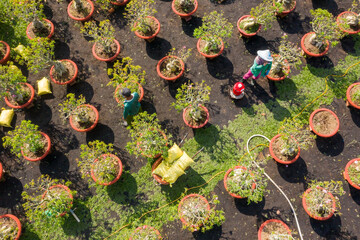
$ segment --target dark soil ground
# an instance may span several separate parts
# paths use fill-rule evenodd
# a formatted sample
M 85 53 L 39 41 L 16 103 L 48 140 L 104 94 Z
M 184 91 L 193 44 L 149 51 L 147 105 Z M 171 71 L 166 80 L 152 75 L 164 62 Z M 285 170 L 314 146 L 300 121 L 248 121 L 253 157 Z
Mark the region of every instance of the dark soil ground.
M 265 79 L 259 79 L 253 88 L 246 83 L 246 99 L 234 103 L 228 96 L 228 90 L 248 69 L 253 62 L 257 50 L 269 48 L 275 51 L 282 33 L 287 33 L 291 41 L 300 43 L 301 37 L 310 30 L 310 9 L 322 7 L 336 15 L 350 7 L 351 1 L 313 0 L 298 1 L 295 12 L 275 23 L 271 29 L 250 39 L 241 39 L 236 28 L 223 55 L 213 60 L 205 60 L 196 50 L 196 40 L 192 35 L 194 29 L 201 24 L 201 16 L 205 13 L 215 10 L 224 11 L 225 15 L 235 26 L 239 17 L 247 13 L 261 1 L 244 1 L 226 0 L 220 5 L 208 0 L 200 0 L 198 11 L 190 22 L 183 21 L 171 11 L 171 0 L 156 1 L 157 17 L 162 25 L 160 33 L 154 42 L 149 43 L 136 37 L 130 30 L 122 16 L 123 8 L 118 8 L 114 14 L 109 15 L 96 11 L 93 17 L 97 22 L 109 17 L 116 30 L 116 38 L 121 44 L 120 57 L 129 56 L 134 59 L 134 63 L 142 66 L 146 71 L 145 97 L 142 103 L 142 108 L 151 113 L 156 112 L 162 124 L 174 137 L 174 141 L 179 142 L 184 135 L 189 132 L 188 138 L 193 137 L 193 131 L 186 127 L 182 119 L 182 115 L 169 105 L 174 99 L 178 87 L 185 81 L 199 82 L 203 80 L 212 87 L 211 102 L 208 106 L 211 124 L 222 126 L 241 112 L 243 107 L 265 102 L 276 97 L 276 89 L 274 84 Z M 23 111 L 17 111 L 13 126 L 18 125 L 22 119 L 27 119 L 40 126 L 40 129 L 49 135 L 53 144 L 52 153 L 39 163 L 18 164 L 13 156 L 1 147 L 0 159 L 7 171 L 12 173 L 0 185 L 0 214 L 9 213 L 19 214 L 17 206 L 21 201 L 21 193 L 25 183 L 44 174 L 59 178 L 65 178 L 77 183 L 77 191 L 83 196 L 90 193 L 84 191 L 80 181 L 75 159 L 79 157 L 79 146 L 95 139 L 114 144 L 126 169 L 135 172 L 147 162 L 144 158 L 135 159 L 126 152 L 125 145 L 129 141 L 128 132 L 121 124 L 122 113 L 113 97 L 114 88 L 106 86 L 109 80 L 107 70 L 112 64 L 97 61 L 91 54 L 92 43 L 88 42 L 79 32 L 80 24 L 69 19 L 66 12 L 67 1 L 60 3 L 49 1 L 46 10 L 49 19 L 55 24 L 56 59 L 72 59 L 79 67 L 78 82 L 72 86 L 63 86 L 52 84 L 53 94 L 37 98 L 33 108 Z M 345 108 L 342 100 L 335 100 L 331 107 L 338 115 L 341 123 L 339 133 L 329 140 L 317 139 L 315 145 L 308 150 L 301 152 L 301 158 L 294 164 L 287 167 L 270 161 L 265 171 L 279 184 L 295 205 L 304 239 L 356 239 L 360 236 L 359 217 L 360 193 L 345 185 L 346 194 L 340 198 L 342 204 L 341 215 L 324 222 L 314 221 L 307 216 L 301 205 L 301 199 L 298 193 L 307 189 L 304 179 L 341 180 L 338 169 L 344 169 L 346 162 L 339 159 L 350 159 L 358 156 L 360 129 L 360 112 Z M 282 219 L 290 224 L 290 228 L 296 231 L 295 220 L 286 201 L 270 182 L 268 187 L 271 192 L 260 204 L 247 205 L 245 200 L 235 200 L 225 191 L 222 180 L 215 189 L 226 215 L 226 222 L 220 227 L 205 234 L 197 233 L 192 234 L 186 230 L 181 230 L 181 221 L 176 221 L 164 227 L 161 234 L 167 239 L 238 239 L 242 236 L 252 240 L 257 238 L 257 230 L 263 221 L 271 217 Z M 67 122 L 64 126 L 59 118 L 58 105 L 64 100 L 67 93 L 83 94 L 88 102 L 96 106 L 100 114 L 99 124 L 94 130 L 86 134 L 75 132 Z M 156 75 L 156 64 L 172 47 L 179 48 L 184 46 L 193 48 L 193 54 L 186 63 L 188 70 L 184 78 L 170 84 Z M 345 38 L 339 46 L 332 48 L 325 58 L 307 60 L 309 64 L 318 67 L 331 68 L 348 53 L 352 53 L 354 44 L 351 38 Z M 49 68 L 34 76 L 22 68 L 29 81 L 33 84 L 44 76 L 48 76 Z M 1 137 L 10 129 L 5 129 L 0 133 Z M 1 107 L 6 106 L 2 100 Z

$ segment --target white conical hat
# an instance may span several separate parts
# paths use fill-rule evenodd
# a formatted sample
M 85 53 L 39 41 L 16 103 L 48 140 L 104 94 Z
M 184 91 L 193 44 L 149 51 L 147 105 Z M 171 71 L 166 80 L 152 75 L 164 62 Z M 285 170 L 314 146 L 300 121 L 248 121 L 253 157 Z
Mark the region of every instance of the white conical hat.
M 258 52 L 257 50 L 257 55 L 266 61 L 271 62 L 273 61 L 273 59 L 269 50 L 259 50 Z

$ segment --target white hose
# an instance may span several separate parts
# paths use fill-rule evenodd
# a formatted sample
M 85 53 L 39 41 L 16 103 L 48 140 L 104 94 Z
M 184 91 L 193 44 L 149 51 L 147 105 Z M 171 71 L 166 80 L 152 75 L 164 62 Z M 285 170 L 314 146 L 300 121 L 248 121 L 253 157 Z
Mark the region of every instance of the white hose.
M 286 195 L 278 185 L 271 179 L 269 175 L 264 172 L 264 174 L 276 187 L 282 194 L 288 202 L 293 212 L 295 219 L 297 227 L 299 234 L 301 240 L 303 240 L 303 239 L 300 227 L 295 210 L 294 209 L 292 204 Z M 266 137 L 260 134 L 255 134 L 250 137 L 247 142 L 247 151 L 251 158 L 253 159 L 253 158 L 249 150 L 249 144 L 250 140 L 254 137 L 260 137 L 264 138 L 268 141 L 270 142 L 270 140 Z M 260 168 L 260 166 L 255 162 L 257 161 L 253 161 L 258 168 Z

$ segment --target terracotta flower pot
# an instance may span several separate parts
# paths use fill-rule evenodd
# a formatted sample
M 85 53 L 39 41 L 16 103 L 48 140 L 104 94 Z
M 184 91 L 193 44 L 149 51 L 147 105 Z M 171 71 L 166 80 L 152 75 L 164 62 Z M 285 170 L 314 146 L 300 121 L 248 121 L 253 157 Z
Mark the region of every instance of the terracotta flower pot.
M 191 12 L 187 13 L 181 13 L 176 10 L 175 3 L 178 0 L 173 0 L 172 5 L 172 10 L 173 10 L 175 14 L 179 15 L 180 17 L 186 19 L 184 20 L 188 21 L 192 18 L 191 16 L 197 11 L 198 7 L 198 1 L 196 0 L 194 0 L 194 8 Z
M 224 186 L 226 190 L 231 196 L 235 198 L 242 199 L 246 198 L 247 197 L 243 197 L 239 195 L 233 193 L 229 191 L 227 184 L 228 175 L 234 170 L 237 169 L 243 169 L 249 171 L 252 176 L 253 176 L 253 173 L 251 171 L 247 170 L 247 168 L 243 166 L 235 166 L 235 167 L 228 170 L 225 174 L 223 182 L 224 182 Z M 254 190 L 256 186 L 256 185 L 255 181 L 252 185 L 251 189 Z
M 10 58 L 10 47 L 6 42 L 2 41 L 0 41 L 0 44 L 1 42 L 4 46 L 5 45 L 6 50 L 3 58 L 1 59 L 0 60 L 0 64 L 6 64 L 6 63 Z
M 190 127 L 195 129 L 204 127 L 208 122 L 209 120 L 209 113 L 207 108 L 201 105 L 199 106 L 205 111 L 207 116 L 205 122 L 197 126 L 193 125 L 191 125 L 186 119 L 186 115 L 188 110 L 189 112 L 190 108 L 190 107 L 184 109 L 183 112 L 183 119 L 186 125 Z
M 195 197 L 200 198 L 207 206 L 207 210 L 210 211 L 210 205 L 205 197 L 202 196 L 198 194 L 190 194 L 181 199 L 181 200 L 178 206 L 178 212 L 181 222 L 185 225 L 190 225 L 184 218 L 181 210 L 182 206 L 184 203 L 184 201 L 190 198 Z M 200 226 L 202 225 L 197 226 L 193 225 L 190 226 L 196 228 L 202 227 Z
M 303 195 L 302 202 L 303 207 L 307 214 L 312 218 L 317 220 L 324 221 L 330 219 L 334 214 L 336 210 L 336 205 L 334 196 L 329 192 L 327 190 L 327 193 L 331 199 L 332 201 L 332 211 L 328 215 L 324 217 L 320 217 L 315 215 L 309 211 L 307 205 L 306 200 L 306 196 L 314 189 L 308 188 Z M 325 190 L 325 189 L 321 187 L 316 187 L 321 190 Z
M 286 72 L 285 73 L 284 76 L 278 78 L 270 76 L 270 74 L 266 75 L 266 76 L 269 80 L 276 81 L 280 81 L 285 79 L 290 72 L 290 66 L 288 65 L 285 67 L 287 68 L 282 70 Z M 271 56 L 274 58 L 279 57 L 279 55 L 275 54 Z M 285 59 L 284 63 L 285 61 L 285 65 L 286 64 L 289 62 Z
M 241 35 L 242 36 L 248 38 L 256 35 L 261 29 L 261 25 L 259 23 L 259 27 L 257 31 L 253 33 L 246 33 L 246 31 L 240 28 L 240 22 L 244 19 L 248 17 L 253 18 L 251 15 L 245 15 L 240 18 L 239 19 L 237 23 L 237 27 Z
M 310 32 L 306 34 L 302 37 L 301 42 L 301 47 L 305 54 L 310 57 L 319 57 L 323 56 L 328 52 L 330 44 L 329 45 L 329 41 L 326 41 L 327 45 L 326 49 L 321 53 L 318 54 L 310 52 L 305 46 L 305 39 L 309 36 L 307 35 L 315 34 L 314 32 Z
M 6 214 L 1 216 L 0 215 L 0 219 L 3 218 L 10 218 L 16 222 L 18 230 L 17 234 L 14 240 L 19 240 L 22 232 L 22 227 L 21 223 L 17 217 L 11 214 Z
M 10 102 L 6 96 L 4 98 L 5 102 L 9 107 L 17 109 L 21 109 L 24 108 L 29 107 L 32 102 L 33 102 L 35 94 L 34 88 L 28 83 L 20 83 L 26 85 L 30 90 L 31 92 L 29 100 L 25 103 L 21 105 L 14 105 Z
M 73 203 L 73 196 L 70 190 L 67 186 L 59 184 L 60 185 L 56 185 L 49 187 L 49 191 L 50 190 L 54 188 L 61 188 L 67 191 L 70 199 L 71 199 L 71 203 L 69 205 L 69 210 L 62 213 L 55 217 L 61 217 L 65 215 L 68 211 L 70 211 L 71 208 Z M 42 196 L 42 199 L 44 199 L 47 193 L 47 192 L 46 190 Z
M 158 158 L 163 154 L 160 153 L 155 155 L 155 156 L 143 154 L 143 152 L 141 152 L 142 157 L 143 156 L 149 158 L 157 159 Z M 141 142 L 137 142 L 137 148 L 141 151 L 142 151 L 141 147 L 140 146 Z M 167 137 L 163 131 L 160 131 L 160 132 L 163 136 L 166 141 L 167 139 Z M 142 135 L 142 133 L 139 134 Z M 167 143 L 166 146 L 168 145 Z
M 282 18 L 283 17 L 284 17 L 295 10 L 296 6 L 296 0 L 294 0 L 294 5 L 291 9 L 283 11 L 280 13 L 278 13 L 279 9 L 276 10 L 276 14 L 277 16 Z M 274 0 L 273 5 L 275 8 L 275 0 Z
M 287 231 L 290 236 L 291 236 L 291 231 L 289 227 L 283 222 L 280 220 L 274 219 L 270 219 L 266 221 L 260 226 L 258 233 L 258 240 L 267 240 L 263 238 L 262 239 L 262 234 L 265 227 L 270 224 L 274 223 L 278 223 L 282 225 Z M 275 232 L 276 234 L 276 231 Z
M 158 62 L 156 70 L 157 70 L 157 74 L 162 78 L 169 81 L 174 81 L 181 77 L 183 74 L 185 69 L 185 65 L 184 63 L 179 57 L 175 56 L 165 56 Z M 162 63 L 168 59 L 170 58 L 177 58 L 181 65 L 181 70 L 179 74 L 173 77 L 167 77 L 163 75 L 161 71 L 161 67 Z
M 95 120 L 93 124 L 89 127 L 85 129 L 81 129 L 76 127 L 73 122 L 72 116 L 71 115 L 69 119 L 71 127 L 75 130 L 79 132 L 86 132 L 90 131 L 95 128 L 98 122 L 99 118 L 99 114 L 97 109 L 93 106 L 88 104 L 83 104 L 85 105 L 81 105 L 78 107 L 88 107 L 92 109 L 92 110 L 95 114 Z
M 71 60 L 67 59 L 63 59 L 65 60 L 59 60 L 62 62 L 68 62 L 72 64 L 75 70 L 73 71 L 75 72 L 71 79 L 65 82 L 63 82 L 56 80 L 56 78 L 54 74 L 55 66 L 53 65 L 50 70 L 50 77 L 53 82 L 57 84 L 62 85 L 70 84 L 74 82 L 78 74 L 78 68 L 76 64 L 76 63 Z
M 220 39 L 221 43 L 221 45 L 220 49 L 218 53 L 212 55 L 208 55 L 208 54 L 202 52 L 200 46 L 201 38 L 200 38 L 197 43 L 197 49 L 199 53 L 203 56 L 207 58 L 212 59 L 221 55 L 224 49 L 224 44 L 222 40 L 223 39 Z
M 72 6 L 74 2 L 73 0 L 68 4 L 67 11 L 67 12 L 70 18 L 77 21 L 86 21 L 90 19 L 94 12 L 94 5 L 92 1 L 90 0 L 86 0 L 87 2 L 90 6 L 90 11 L 88 15 L 84 17 L 76 17 L 71 14 L 71 12 L 70 12 L 73 7 Z
M 110 62 L 116 59 L 116 58 L 120 53 L 121 48 L 119 43 L 115 38 L 114 41 L 116 43 L 117 47 L 116 53 L 112 57 L 108 58 L 102 58 L 97 55 L 95 49 L 96 49 L 96 45 L 97 43 L 94 44 L 92 48 L 92 53 L 95 58 L 100 61 L 109 62 Z
M 353 159 L 346 164 L 348 165 L 346 165 L 344 173 L 343 173 L 345 180 L 347 180 L 350 185 L 356 189 L 360 190 L 360 185 L 359 185 L 355 183 L 350 179 L 349 172 L 349 168 L 352 164 L 356 162 L 360 162 L 360 158 L 355 158 L 357 159 Z
M 155 174 L 152 174 L 153 178 L 160 184 L 164 185 L 168 185 L 170 184 L 166 181 L 164 179 L 163 181 L 161 177 Z M 153 163 L 151 171 L 152 173 L 160 164 L 163 160 L 163 159 L 164 158 L 160 157 Z
M 126 5 L 129 1 L 130 0 L 125 0 L 121 3 L 117 2 L 109 2 L 114 5 L 121 6 Z
M 292 160 L 288 161 L 280 160 L 282 159 L 278 158 L 274 151 L 274 146 L 275 142 L 281 135 L 282 134 L 278 134 L 272 138 L 270 142 L 269 147 L 270 154 L 274 159 L 276 162 L 287 165 L 290 164 L 294 163 L 299 157 L 300 155 L 300 147 L 298 144 L 298 151 L 296 155 Z M 293 139 L 292 135 L 291 138 L 295 141 L 296 141 L 294 137 Z
M 158 34 L 160 31 L 161 25 L 159 21 L 154 17 L 150 16 L 147 16 L 147 18 L 149 18 L 156 22 L 158 26 L 157 31 L 156 29 L 155 33 L 150 36 L 144 36 L 139 33 L 136 31 L 134 32 L 136 36 L 137 36 L 142 39 L 144 39 L 150 41 L 154 40 L 154 39 Z M 138 23 L 135 23 L 135 27 L 137 24 Z
M 103 154 L 99 157 L 102 158 L 100 157 L 106 158 L 104 157 L 110 156 L 115 159 L 118 163 L 119 169 L 117 176 L 112 181 L 108 182 L 98 182 L 98 181 L 94 173 L 93 168 L 91 170 L 91 176 L 94 181 L 99 184 L 102 185 L 106 186 L 111 185 L 115 183 L 119 180 L 121 175 L 122 175 L 122 170 L 123 168 L 121 160 L 115 155 L 113 154 Z M 93 162 L 95 163 L 99 160 L 97 159 Z
M 54 32 L 54 25 L 51 21 L 47 19 L 42 19 L 46 22 L 50 24 L 50 29 L 49 33 L 50 32 L 48 36 L 46 37 L 49 39 L 53 36 Z M 27 26 L 26 33 L 27 36 L 30 40 L 34 38 L 30 36 L 30 32 L 29 32 L 32 25 L 32 22 Z
M 24 158 L 29 161 L 36 162 L 34 161 L 39 161 L 43 159 L 50 153 L 51 149 L 51 141 L 48 135 L 42 132 L 39 133 L 41 133 L 44 138 L 45 136 L 45 138 L 47 142 L 46 149 L 45 153 L 41 156 L 37 158 L 30 158 L 25 155 L 23 151 L 22 149 L 21 152 L 21 153 Z
M 157 236 L 157 239 L 160 240 L 162 239 L 160 232 L 156 229 L 150 226 L 144 225 L 135 229 L 134 234 L 137 232 L 142 230 L 143 229 L 149 229 L 154 232 Z M 129 240 L 133 240 L 133 237 L 130 237 Z
M 123 101 L 120 101 L 122 100 L 118 98 L 118 94 L 117 94 L 120 90 L 122 86 L 120 85 L 119 84 L 115 90 L 114 95 L 114 97 L 117 102 L 118 103 L 123 105 Z M 144 92 L 143 88 L 140 83 L 137 83 L 139 87 L 140 94 L 139 95 L 139 100 L 137 101 L 141 102 L 144 96 Z
M 343 28 L 341 25 L 342 21 L 342 17 L 345 17 L 342 15 L 347 15 L 351 14 L 357 16 L 358 16 L 358 14 L 354 12 L 349 11 L 345 11 L 345 12 L 340 13 L 337 17 L 336 21 L 337 25 L 341 31 L 345 32 L 346 33 L 351 35 L 352 34 L 356 34 L 360 32 L 360 27 L 359 25 L 358 29 L 354 30 L 351 29 L 351 30 Z
M 3 167 L 0 161 L 0 181 L 1 181 L 3 173 L 4 169 L 3 171 Z
M 357 89 L 358 87 L 360 92 L 360 83 L 354 83 L 350 85 L 347 90 L 346 95 L 347 99 L 347 103 L 351 106 L 357 109 L 360 109 L 360 105 L 358 105 L 351 99 L 351 95 L 350 94 L 352 89 L 353 89 L 356 85 Z
M 317 135 L 321 137 L 328 138 L 333 136 L 338 132 L 340 124 L 339 120 L 336 114 L 332 111 L 328 109 L 324 108 L 320 108 L 312 112 L 309 119 L 310 129 L 312 131 Z M 323 134 L 316 131 L 313 121 L 315 114 L 316 114 L 323 111 L 325 111 L 331 114 L 335 119 L 337 123 L 337 127 L 334 130 L 334 131 L 328 134 Z

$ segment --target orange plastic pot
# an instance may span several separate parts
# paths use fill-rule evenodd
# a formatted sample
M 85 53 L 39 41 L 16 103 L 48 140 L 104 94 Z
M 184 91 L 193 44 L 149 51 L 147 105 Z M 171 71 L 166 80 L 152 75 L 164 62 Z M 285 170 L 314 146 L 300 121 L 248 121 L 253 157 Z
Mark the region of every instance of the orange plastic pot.
M 275 154 L 273 150 L 273 146 L 276 139 L 278 139 L 281 135 L 282 134 L 278 134 L 272 138 L 270 142 L 269 147 L 270 154 L 274 159 L 276 162 L 287 165 L 290 164 L 294 163 L 299 157 L 300 155 L 300 147 L 298 144 L 298 152 L 296 156 L 290 161 L 284 161 L 278 158 Z M 292 139 L 296 141 L 295 138 L 294 138 L 291 136 Z
M 0 64 L 6 64 L 6 63 L 10 58 L 10 47 L 6 42 L 2 41 L 0 41 L 0 43 L 4 44 L 6 48 L 5 56 L 0 60 Z
M 159 21 L 154 17 L 150 16 L 145 17 L 148 18 L 152 19 L 158 24 L 158 28 L 153 35 L 149 36 L 143 36 L 136 31 L 134 32 L 136 36 L 137 36 L 142 39 L 149 40 L 153 40 L 160 31 L 161 25 Z M 134 26 L 136 27 L 137 23 L 136 22 Z
M 330 196 L 330 197 L 332 201 L 332 211 L 328 215 L 324 217 L 320 217 L 313 214 L 309 211 L 306 202 L 306 197 L 313 189 L 310 188 L 305 191 L 305 192 L 302 199 L 302 204 L 304 209 L 308 215 L 312 218 L 316 220 L 323 221 L 330 219 L 334 214 L 336 210 L 336 205 L 334 196 L 329 192 L 326 193 Z M 321 190 L 325 190 L 325 189 L 321 187 L 316 187 Z
M 270 219 L 266 221 L 260 226 L 260 227 L 258 231 L 258 240 L 266 240 L 261 237 L 263 229 L 267 226 L 265 225 L 267 225 L 274 222 L 276 223 L 280 223 L 284 228 L 286 228 L 287 231 L 289 235 L 291 235 L 291 231 L 289 227 L 283 222 L 280 220 L 274 219 Z
M 178 212 L 181 222 L 185 225 L 189 225 L 189 223 L 183 218 L 183 214 L 182 213 L 181 208 L 184 203 L 185 200 L 189 198 L 196 197 L 202 199 L 207 206 L 207 210 L 210 211 L 210 205 L 205 197 L 202 196 L 198 194 L 190 194 L 181 199 L 181 200 L 178 206 Z M 196 225 L 191 225 L 191 227 L 196 228 L 202 227 L 200 226 L 202 225 L 194 226 Z
M 17 235 L 16 236 L 14 240 L 19 240 L 22 232 L 22 227 L 21 223 L 17 217 L 11 214 L 7 214 L 0 216 L 0 220 L 2 218 L 10 218 L 16 222 L 18 229 Z
M 156 70 L 157 70 L 157 74 L 162 78 L 169 81 L 174 81 L 181 77 L 183 74 L 185 69 L 185 65 L 184 63 L 179 57 L 175 56 L 166 56 L 161 59 L 160 60 L 157 65 Z M 170 58 L 174 58 L 178 59 L 181 65 L 181 71 L 177 76 L 171 77 L 167 77 L 162 74 L 160 69 L 161 65 L 165 60 L 169 59 Z
M 160 184 L 164 185 L 168 185 L 170 184 L 166 181 L 164 179 L 163 181 L 161 177 L 155 174 L 152 174 L 153 178 Z M 153 163 L 151 171 L 152 173 L 160 164 L 163 160 L 163 159 L 164 158 L 160 157 Z
M 117 102 L 117 103 L 122 104 L 123 104 L 122 102 L 117 96 L 118 90 L 119 92 L 121 88 L 121 84 L 120 86 L 119 84 L 115 90 L 114 97 Z M 138 102 L 139 101 L 140 103 L 143 98 L 144 96 L 144 91 L 142 86 L 140 85 L 142 84 L 137 83 L 139 87 L 140 93 Z
M 360 84 L 360 83 L 354 83 L 350 85 L 347 90 L 346 94 L 347 100 L 350 105 L 351 106 L 357 109 L 360 109 L 360 106 L 358 105 L 353 101 L 352 100 L 350 96 L 351 89 L 356 86 L 359 86 Z
M 73 203 L 73 195 L 72 195 L 70 190 L 67 186 L 59 184 L 60 185 L 56 185 L 49 187 L 49 191 L 50 190 L 54 188 L 61 188 L 67 191 L 69 196 L 71 199 L 72 200 L 70 204 L 69 205 L 69 210 L 62 213 L 57 216 L 57 217 L 61 217 L 65 215 L 71 208 Z M 42 196 L 42 199 L 44 199 L 47 193 L 47 192 L 46 190 Z
M 279 78 L 271 77 L 269 74 L 265 76 L 270 80 L 275 81 L 280 81 L 285 79 L 290 72 L 290 67 L 288 64 L 286 67 L 286 71 L 285 75 Z M 275 54 L 271 56 L 274 58 L 275 58 L 279 56 L 280 55 L 278 55 Z M 287 63 L 289 62 L 285 59 L 285 61 L 283 62 Z
M 201 105 L 200 106 L 206 113 L 207 117 L 204 123 L 198 126 L 191 125 L 186 119 L 186 112 L 190 110 L 190 106 L 184 109 L 183 112 L 183 119 L 186 125 L 192 128 L 196 129 L 204 127 L 208 122 L 209 120 L 209 112 L 207 108 Z
M 248 38 L 256 35 L 261 29 L 261 25 L 260 24 L 258 30 L 254 33 L 247 33 L 242 29 L 238 26 L 240 26 L 240 22 L 244 19 L 248 17 L 254 18 L 250 15 L 245 15 L 240 18 L 239 19 L 237 23 L 237 27 L 241 35 Z
M 330 45 L 328 40 L 325 42 L 327 42 L 327 46 L 325 50 L 321 53 L 318 54 L 312 53 L 306 49 L 305 44 L 305 38 L 308 36 L 306 35 L 315 34 L 314 32 L 310 32 L 306 34 L 302 37 L 301 42 L 301 47 L 303 51 L 304 51 L 307 56 L 314 57 L 319 57 L 323 56 L 328 52 L 329 48 Z
M 115 179 L 109 182 L 105 182 L 105 183 L 98 182 L 97 178 L 96 178 L 92 167 L 91 171 L 91 176 L 94 181 L 99 184 L 102 185 L 106 186 L 111 185 L 117 182 L 121 176 L 122 174 L 122 172 L 123 166 L 121 161 L 116 155 L 112 154 L 103 154 L 98 158 L 104 158 L 108 156 L 110 156 L 115 159 L 118 163 L 119 167 L 119 171 Z M 97 159 L 93 162 L 95 163 L 99 160 Z
M 281 12 L 282 13 L 278 13 L 279 9 L 276 9 L 276 15 L 280 17 L 284 17 L 295 10 L 296 6 L 296 1 L 294 0 L 295 3 L 293 8 L 289 10 Z M 275 8 L 275 0 L 274 0 L 273 5 Z
M 355 31 L 353 30 L 348 30 L 341 27 L 341 21 L 340 23 L 342 15 L 349 13 L 354 15 L 357 16 L 358 16 L 358 14 L 354 12 L 349 11 L 345 11 L 345 12 L 340 13 L 337 17 L 336 21 L 337 25 L 341 31 L 345 32 L 346 33 L 351 35 L 352 34 L 356 34 L 360 32 L 360 26 L 359 29 Z
M 33 87 L 28 83 L 19 83 L 22 84 L 26 85 L 29 89 L 30 89 L 31 93 L 30 97 L 28 101 L 22 105 L 16 106 L 18 105 L 14 105 L 10 103 L 6 96 L 4 98 L 5 102 L 9 107 L 17 109 L 20 109 L 28 107 L 32 102 L 34 100 L 35 92 Z
M 346 165 L 344 173 L 343 173 L 345 180 L 347 180 L 350 185 L 356 189 L 360 190 L 360 186 L 356 184 L 351 180 L 348 172 L 349 168 L 355 161 L 359 161 L 360 163 L 360 158 L 355 158 L 357 159 L 353 159 L 346 164 L 348 165 Z
M 224 44 L 222 40 L 223 39 L 220 39 L 221 43 L 221 47 L 218 53 L 213 55 L 209 55 L 202 52 L 200 48 L 200 44 L 201 38 L 200 38 L 197 43 L 197 49 L 199 53 L 203 56 L 207 58 L 212 59 L 221 55 L 224 49 Z
M 62 85 L 70 84 L 74 82 L 78 74 L 78 68 L 76 64 L 76 63 L 71 60 L 67 59 L 63 59 L 65 60 L 59 60 L 62 62 L 64 61 L 69 62 L 74 66 L 75 70 L 74 76 L 68 81 L 64 82 L 57 81 L 55 78 L 54 73 L 55 66 L 53 65 L 50 70 L 50 77 L 53 82 L 57 84 Z
M 328 109 L 324 108 L 320 108 L 312 112 L 310 116 L 309 121 L 311 131 L 312 131 L 317 135 L 321 137 L 328 138 L 333 136 L 338 132 L 340 124 L 339 120 L 336 114 L 332 111 Z M 328 134 L 322 134 L 316 131 L 314 127 L 313 119 L 315 114 L 322 111 L 326 111 L 332 114 L 336 119 L 337 123 L 337 127 L 332 133 Z
M 21 150 L 21 153 L 24 158 L 29 161 L 36 162 L 34 161 L 39 161 L 43 159 L 50 153 L 51 149 L 51 141 L 48 135 L 42 132 L 39 133 L 43 134 L 41 135 L 45 137 L 47 142 L 46 149 L 45 153 L 41 156 L 37 158 L 30 158 L 26 156 L 23 152 L 23 150 Z
M 90 0 L 85 0 L 90 4 L 91 8 L 90 13 L 89 12 L 88 16 L 82 18 L 78 18 L 72 15 L 71 16 L 70 9 L 74 2 L 73 0 L 68 4 L 67 11 L 67 12 L 70 18 L 77 21 L 86 21 L 90 19 L 94 12 L 94 5 L 92 1 Z
M 135 233 L 142 230 L 143 229 L 150 229 L 155 232 L 155 233 L 158 237 L 158 240 L 161 240 L 162 239 L 161 235 L 159 231 L 153 227 L 145 225 L 142 226 L 137 228 L 136 228 L 134 232 Z M 132 236 L 131 238 L 130 236 L 129 240 L 133 240 Z
M 0 164 L 0 181 L 2 179 L 3 171 L 3 167 L 1 163 Z
M 120 53 L 121 47 L 119 43 L 115 38 L 114 41 L 115 42 L 117 46 L 117 50 L 115 54 L 111 57 L 106 59 L 107 58 L 102 58 L 98 56 L 97 55 L 95 51 L 96 47 L 96 45 L 97 43 L 94 44 L 92 48 L 92 53 L 95 58 L 100 61 L 109 62 L 110 62 L 116 59 L 116 58 Z
M 223 182 L 224 182 L 224 186 L 227 192 L 233 197 L 239 199 L 243 199 L 247 197 L 243 197 L 239 195 L 233 193 L 229 191 L 228 187 L 227 186 L 227 180 L 228 176 L 233 170 L 238 169 L 243 169 L 250 172 L 250 173 L 253 177 L 253 173 L 251 171 L 247 170 L 247 168 L 243 166 L 235 166 L 235 167 L 228 170 L 225 174 Z M 256 185 L 255 181 L 252 185 L 252 190 L 254 190 L 256 186 Z
M 54 32 L 54 25 L 51 21 L 47 19 L 42 19 L 45 21 L 50 24 L 51 28 L 50 26 L 50 32 L 48 36 L 46 37 L 50 39 L 53 36 Z M 33 39 L 29 34 L 29 32 L 30 28 L 33 23 L 32 22 L 27 26 L 26 33 L 27 36 L 30 40 Z
M 129 1 L 130 0 L 125 0 L 121 3 L 115 2 L 109 2 L 114 5 L 121 6 L 126 5 Z
M 175 7 L 175 4 L 176 0 L 173 0 L 172 5 L 172 9 L 174 13 L 178 15 L 182 18 L 183 18 L 187 21 L 189 21 L 190 20 L 192 15 L 197 11 L 198 7 L 198 1 L 196 0 L 194 0 L 194 10 L 189 13 L 185 14 L 183 14 L 177 11 Z
M 84 129 L 80 129 L 75 126 L 73 122 L 72 116 L 71 115 L 69 119 L 71 127 L 75 130 L 79 132 L 86 132 L 90 131 L 95 128 L 97 124 L 99 119 L 99 115 L 98 110 L 93 106 L 88 104 L 84 104 L 79 106 L 80 107 L 87 107 L 91 108 L 94 112 L 96 116 L 95 119 L 94 123 L 88 128 Z

